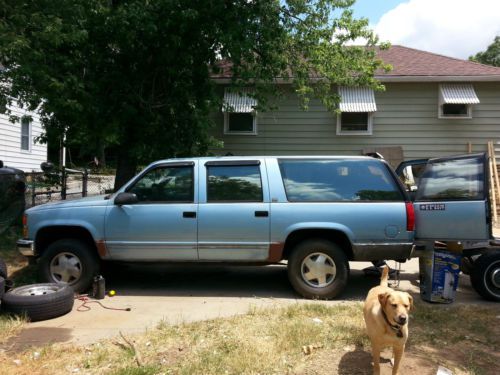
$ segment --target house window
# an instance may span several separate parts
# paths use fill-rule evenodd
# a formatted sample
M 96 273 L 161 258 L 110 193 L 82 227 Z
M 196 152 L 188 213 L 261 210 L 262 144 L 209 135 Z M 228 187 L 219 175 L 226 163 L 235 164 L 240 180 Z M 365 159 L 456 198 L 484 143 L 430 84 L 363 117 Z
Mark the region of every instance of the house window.
M 442 118 L 463 119 L 472 118 L 472 105 L 480 102 L 471 84 L 441 84 L 439 87 L 439 92 L 438 117 Z
M 251 113 L 246 113 L 226 112 L 224 115 L 224 129 L 226 134 L 250 134 L 254 135 L 257 134 L 256 125 L 256 118 L 255 114 Z
M 24 151 L 30 151 L 31 149 L 31 122 L 28 118 L 24 117 L 23 117 L 21 121 L 21 150 Z
M 224 114 L 224 134 L 247 135 L 257 135 L 257 116 L 254 108 L 257 106 L 257 100 L 251 96 L 251 91 L 247 89 L 234 90 L 226 89 L 224 95 L 223 105 L 222 110 Z
M 377 110 L 375 100 L 374 93 L 372 89 L 360 87 L 339 87 L 339 94 L 341 97 L 339 108 L 341 112 L 337 117 L 337 135 L 372 135 L 372 123 L 373 113 Z

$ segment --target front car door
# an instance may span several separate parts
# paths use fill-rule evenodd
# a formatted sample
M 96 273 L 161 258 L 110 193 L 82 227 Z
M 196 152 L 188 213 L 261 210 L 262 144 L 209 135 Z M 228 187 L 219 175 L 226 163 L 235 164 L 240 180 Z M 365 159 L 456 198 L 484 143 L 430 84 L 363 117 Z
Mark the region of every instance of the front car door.
M 270 208 L 266 170 L 261 160 L 213 160 L 199 165 L 200 185 L 200 192 L 198 228 L 198 253 L 200 261 L 263 261 L 268 259 L 269 253 L 270 225 Z
M 429 160 L 419 183 L 417 194 L 414 204 L 415 212 L 416 239 L 428 241 L 488 241 L 491 236 L 491 222 L 489 202 L 488 175 L 489 175 L 488 160 L 485 154 L 475 154 L 455 157 L 435 159 Z
M 148 169 L 133 182 L 125 188 L 125 192 L 137 194 L 138 202 L 130 205 L 111 205 L 107 213 L 105 223 L 106 245 L 112 259 L 130 261 L 135 260 L 140 261 L 197 260 L 197 189 L 196 184 L 197 166 L 195 162 L 171 162 L 153 166 Z

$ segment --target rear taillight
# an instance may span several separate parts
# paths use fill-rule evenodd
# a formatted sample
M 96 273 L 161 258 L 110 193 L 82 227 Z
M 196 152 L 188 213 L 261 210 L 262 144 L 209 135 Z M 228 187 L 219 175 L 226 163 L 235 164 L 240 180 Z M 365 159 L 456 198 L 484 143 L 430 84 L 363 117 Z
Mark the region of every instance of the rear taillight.
M 407 227 L 407 231 L 414 231 L 415 227 L 415 216 L 414 207 L 412 203 L 413 202 L 406 202 L 406 213 Z
M 28 219 L 26 214 L 24 214 L 22 218 L 23 230 L 23 238 L 27 238 L 28 236 Z

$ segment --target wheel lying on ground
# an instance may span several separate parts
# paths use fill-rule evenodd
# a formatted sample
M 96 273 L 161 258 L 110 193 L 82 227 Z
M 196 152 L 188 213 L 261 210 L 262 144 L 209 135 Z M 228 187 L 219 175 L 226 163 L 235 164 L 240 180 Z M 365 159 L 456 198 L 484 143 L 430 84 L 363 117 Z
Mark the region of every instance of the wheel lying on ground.
M 32 321 L 38 321 L 50 319 L 64 315 L 72 310 L 74 302 L 74 294 L 73 290 L 69 285 L 52 283 L 46 284 L 35 284 L 14 288 L 5 293 L 2 302 L 2 306 L 5 311 L 18 315 L 26 315 Z
M 3 297 L 5 292 L 5 280 L 1 275 L 0 278 L 0 299 L 1 301 Z
M 88 290 L 92 283 L 93 277 L 99 273 L 99 260 L 94 250 L 88 245 L 81 241 L 73 239 L 63 239 L 55 242 L 48 246 L 42 255 L 39 261 L 39 277 L 42 282 L 57 283 L 66 283 L 72 287 L 75 292 L 84 292 Z
M 322 239 L 310 239 L 302 242 L 295 246 L 290 255 L 288 261 L 288 274 L 289 280 L 295 290 L 301 295 L 306 298 L 315 299 L 332 299 L 341 293 L 347 284 L 349 273 L 349 267 L 347 257 L 340 247 L 334 243 L 330 241 Z
M 4 277 L 2 278 L 7 279 L 8 276 L 7 271 L 7 266 L 5 262 L 1 259 L 0 260 L 0 277 Z
M 475 260 L 470 276 L 471 283 L 474 289 L 485 299 L 493 301 L 500 301 L 500 251 L 490 251 L 485 253 Z

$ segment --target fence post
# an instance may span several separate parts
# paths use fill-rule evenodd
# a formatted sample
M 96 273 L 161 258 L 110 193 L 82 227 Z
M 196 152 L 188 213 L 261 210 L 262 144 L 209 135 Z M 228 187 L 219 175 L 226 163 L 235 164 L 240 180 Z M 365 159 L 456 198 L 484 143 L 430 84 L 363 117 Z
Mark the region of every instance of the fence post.
M 87 196 L 88 180 L 88 171 L 85 167 L 82 177 L 82 197 L 86 197 Z
M 35 206 L 36 200 L 35 182 L 35 173 L 36 172 L 32 171 L 31 176 L 31 191 L 32 203 L 32 207 Z
M 67 182 L 66 177 L 66 169 L 64 165 L 61 170 L 61 199 L 64 200 L 66 199 L 66 187 L 67 189 L 66 182 Z

